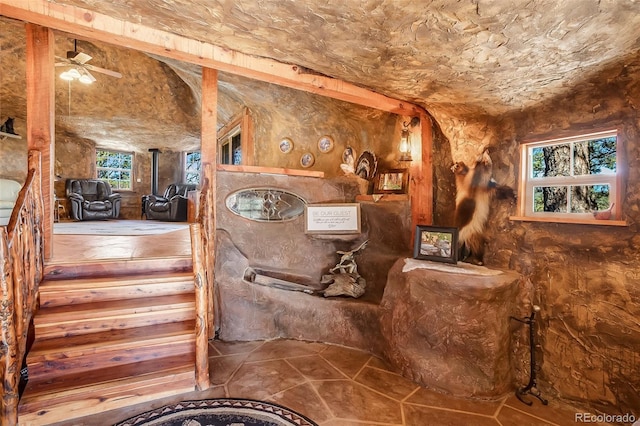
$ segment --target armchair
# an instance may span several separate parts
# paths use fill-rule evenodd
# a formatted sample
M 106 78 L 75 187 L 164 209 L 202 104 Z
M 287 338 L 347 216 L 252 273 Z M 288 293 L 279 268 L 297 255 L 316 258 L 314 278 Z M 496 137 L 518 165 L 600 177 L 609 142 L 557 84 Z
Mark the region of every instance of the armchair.
M 168 221 L 187 221 L 187 208 L 188 204 L 187 195 L 188 191 L 195 190 L 197 185 L 191 184 L 170 184 L 166 189 L 163 196 L 147 195 L 143 197 L 144 203 L 143 209 L 148 219 L 152 219 Z
M 6 226 L 10 218 L 16 201 L 22 186 L 19 182 L 8 179 L 0 179 L 0 226 Z
M 111 187 L 107 181 L 95 179 L 68 179 L 66 182 L 66 195 L 70 204 L 70 215 L 75 220 L 89 220 L 118 218 L 121 204 L 121 195 L 117 193 L 113 193 Z

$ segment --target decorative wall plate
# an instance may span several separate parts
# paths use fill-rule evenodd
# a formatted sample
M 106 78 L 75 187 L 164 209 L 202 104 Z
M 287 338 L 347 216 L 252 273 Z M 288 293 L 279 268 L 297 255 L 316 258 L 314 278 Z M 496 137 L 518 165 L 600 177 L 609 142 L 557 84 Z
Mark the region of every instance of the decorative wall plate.
M 355 174 L 366 180 L 371 180 L 376 175 L 377 167 L 377 160 L 376 155 L 369 151 L 364 151 L 359 157 L 357 163 L 356 162 Z
M 334 141 L 332 140 L 334 139 L 329 136 L 326 135 L 321 137 L 318 141 L 318 148 L 321 153 L 327 153 L 333 150 L 334 146 Z
M 302 167 L 306 168 L 310 167 L 314 164 L 315 160 L 315 159 L 312 153 L 306 153 L 301 156 L 300 163 Z
M 291 152 L 294 146 L 293 141 L 289 138 L 283 138 L 279 143 L 279 148 L 281 152 L 285 154 Z

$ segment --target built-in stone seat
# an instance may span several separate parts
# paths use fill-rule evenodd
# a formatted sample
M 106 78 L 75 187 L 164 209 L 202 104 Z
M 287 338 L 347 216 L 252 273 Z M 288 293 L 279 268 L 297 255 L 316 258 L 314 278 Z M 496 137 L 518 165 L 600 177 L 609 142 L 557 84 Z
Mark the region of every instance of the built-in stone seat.
M 329 298 L 257 284 L 243 278 L 249 263 L 225 234 L 218 236 L 218 265 L 216 272 L 219 336 L 224 341 L 267 340 L 281 338 L 331 343 L 362 349 L 386 359 L 406 376 L 425 386 L 458 396 L 490 398 L 503 395 L 515 387 L 513 372 L 511 315 L 521 315 L 520 300 L 521 276 L 507 271 L 491 276 L 462 274 L 425 269 L 403 272 L 405 258 L 398 259 L 389 272 L 387 285 L 380 304 L 344 297 Z

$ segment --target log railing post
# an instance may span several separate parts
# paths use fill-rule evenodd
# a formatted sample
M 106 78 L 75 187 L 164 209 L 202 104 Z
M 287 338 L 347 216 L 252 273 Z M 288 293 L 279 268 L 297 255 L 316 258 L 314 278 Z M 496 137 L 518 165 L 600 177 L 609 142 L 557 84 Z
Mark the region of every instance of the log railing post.
M 200 229 L 200 224 L 190 224 L 190 230 L 195 289 L 196 311 L 196 360 L 195 364 L 196 386 L 197 390 L 204 390 L 210 388 L 208 357 L 208 335 L 207 330 L 208 318 L 208 297 L 206 273 L 203 262 L 204 255 Z

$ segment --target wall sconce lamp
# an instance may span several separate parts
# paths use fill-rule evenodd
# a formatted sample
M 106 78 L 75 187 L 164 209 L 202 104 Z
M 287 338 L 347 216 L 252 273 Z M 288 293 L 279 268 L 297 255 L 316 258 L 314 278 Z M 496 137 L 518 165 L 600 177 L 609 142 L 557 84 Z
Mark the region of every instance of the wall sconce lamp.
M 90 84 L 94 81 L 88 73 L 83 69 L 79 69 L 75 67 L 61 73 L 60 78 L 66 81 L 70 81 L 77 80 L 82 83 L 86 84 Z
M 412 117 L 410 122 L 403 122 L 403 128 L 401 134 L 399 146 L 400 156 L 399 161 L 404 162 L 408 162 L 412 161 L 411 150 L 412 152 L 412 134 L 408 127 L 413 127 L 417 126 L 420 122 L 419 117 Z

